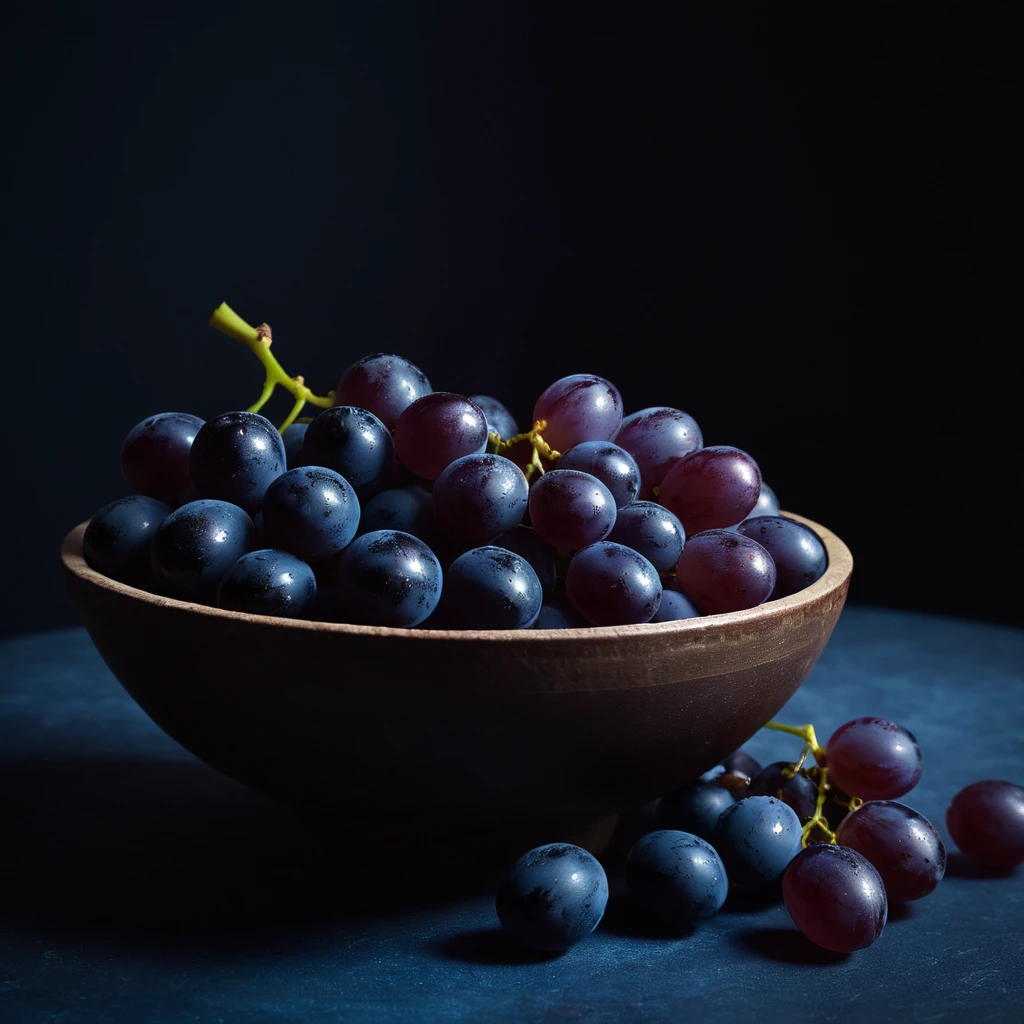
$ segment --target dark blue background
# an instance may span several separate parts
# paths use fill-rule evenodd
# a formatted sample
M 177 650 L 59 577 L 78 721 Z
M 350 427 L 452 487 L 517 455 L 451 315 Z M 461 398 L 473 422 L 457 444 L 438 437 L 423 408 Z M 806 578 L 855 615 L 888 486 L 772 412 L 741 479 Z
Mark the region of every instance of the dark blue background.
M 393 3 L 25 4 L 5 28 L 3 44 L 7 469 L 1 508 L 5 582 L 1 633 L 73 622 L 55 561 L 62 533 L 125 490 L 116 459 L 123 434 L 145 414 L 175 408 L 208 416 L 255 400 L 261 375 L 253 357 L 204 325 L 222 298 L 253 322 L 270 321 L 285 367 L 325 393 L 349 363 L 369 351 L 398 350 L 420 363 L 438 389 L 499 394 L 525 419 L 544 386 L 565 372 L 602 372 L 620 385 L 628 408 L 673 403 L 696 416 L 709 443 L 733 443 L 752 452 L 787 508 L 827 524 L 849 543 L 857 560 L 851 599 L 1024 623 L 1018 589 L 1024 549 L 1002 531 L 1018 510 L 1011 485 L 1019 474 L 1019 378 L 1006 364 L 1020 337 L 1021 158 L 1014 3 L 859 5 L 854 8 L 752 4 L 640 5 L 623 3 Z

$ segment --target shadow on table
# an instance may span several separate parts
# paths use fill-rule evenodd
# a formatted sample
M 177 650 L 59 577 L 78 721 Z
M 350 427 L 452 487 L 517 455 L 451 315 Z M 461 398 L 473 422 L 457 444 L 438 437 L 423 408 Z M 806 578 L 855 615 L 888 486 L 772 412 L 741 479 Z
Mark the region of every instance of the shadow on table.
M 795 928 L 774 928 L 768 927 L 739 931 L 732 936 L 733 942 L 744 950 L 774 962 L 800 966 L 815 966 L 841 964 L 849 958 L 849 954 L 831 952 L 814 944 Z
M 958 850 L 948 850 L 945 877 L 964 879 L 992 879 L 1005 878 L 1015 873 L 1015 868 L 997 868 L 987 867 L 972 860 Z
M 195 946 L 206 940 L 245 954 L 292 931 L 443 903 L 466 893 L 419 886 L 410 891 L 395 884 L 370 884 L 366 876 L 327 856 L 304 832 L 289 809 L 250 791 L 197 762 L 0 762 L 0 793 L 4 802 L 0 823 L 0 917 L 4 924 L 35 922 L 49 929 L 114 933 L 138 941 Z
M 566 954 L 559 952 L 548 952 L 532 950 L 518 943 L 498 926 L 490 928 L 476 929 L 443 937 L 430 943 L 429 949 L 442 959 L 487 966 L 496 965 L 513 965 L 544 962 L 556 959 Z

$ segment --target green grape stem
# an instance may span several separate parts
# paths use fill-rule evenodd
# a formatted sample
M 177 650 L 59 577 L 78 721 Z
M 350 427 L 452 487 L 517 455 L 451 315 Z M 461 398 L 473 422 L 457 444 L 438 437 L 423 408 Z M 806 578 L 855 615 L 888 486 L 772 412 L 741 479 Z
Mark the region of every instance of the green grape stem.
M 511 449 L 515 445 L 525 440 L 530 442 L 532 449 L 530 462 L 526 465 L 524 472 L 528 482 L 535 472 L 543 475 L 545 471 L 542 461 L 542 457 L 551 461 L 556 461 L 561 458 L 561 453 L 551 448 L 542 436 L 542 431 L 547 428 L 547 420 L 536 420 L 531 431 L 523 432 L 503 441 L 497 433 L 489 434 L 489 439 L 494 446 L 494 453 L 503 454 Z

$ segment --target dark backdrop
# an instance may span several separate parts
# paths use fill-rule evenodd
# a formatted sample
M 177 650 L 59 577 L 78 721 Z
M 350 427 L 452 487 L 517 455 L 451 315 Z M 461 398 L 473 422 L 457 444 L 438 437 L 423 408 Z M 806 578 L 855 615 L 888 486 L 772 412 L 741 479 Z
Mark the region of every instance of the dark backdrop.
M 4 103 L 6 456 L 14 465 L 3 475 L 4 633 L 73 622 L 57 568 L 58 541 L 68 528 L 126 490 L 117 463 L 125 432 L 147 413 L 180 408 L 205 416 L 251 403 L 259 392 L 260 367 L 244 349 L 205 326 L 222 298 L 253 322 L 270 321 L 284 365 L 324 393 L 353 359 L 372 351 L 400 351 L 422 366 L 438 389 L 498 394 L 525 420 L 541 389 L 566 372 L 599 372 L 619 384 L 627 407 L 674 404 L 698 418 L 708 443 L 733 443 L 752 453 L 787 508 L 827 524 L 849 543 L 857 559 L 851 599 L 1024 624 L 1022 543 L 1014 539 L 1021 442 L 1018 302 L 1022 282 L 1017 3 L 852 5 L 380 2 L 374 4 L 25 4 L 3 38 Z

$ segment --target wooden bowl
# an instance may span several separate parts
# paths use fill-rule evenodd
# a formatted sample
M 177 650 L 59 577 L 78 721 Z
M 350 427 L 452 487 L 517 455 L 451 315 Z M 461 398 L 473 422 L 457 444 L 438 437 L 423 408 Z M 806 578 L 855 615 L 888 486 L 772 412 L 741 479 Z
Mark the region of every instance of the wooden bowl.
M 321 623 L 250 615 L 153 595 L 101 576 L 86 565 L 82 553 L 83 523 L 66 535 L 60 556 L 72 599 L 98 651 L 122 685 L 159 726 L 202 760 L 246 785 L 289 802 L 318 827 L 345 842 L 355 841 L 383 864 L 389 850 L 407 858 L 412 848 L 451 865 L 515 856 L 538 843 L 570 840 L 598 851 L 607 842 L 619 811 L 640 805 L 692 778 L 747 741 L 796 691 L 821 653 L 845 604 L 853 557 L 839 537 L 811 521 L 792 516 L 815 530 L 826 547 L 830 565 L 821 579 L 795 595 L 743 611 L 665 623 L 585 629 L 506 631 L 434 631 Z

